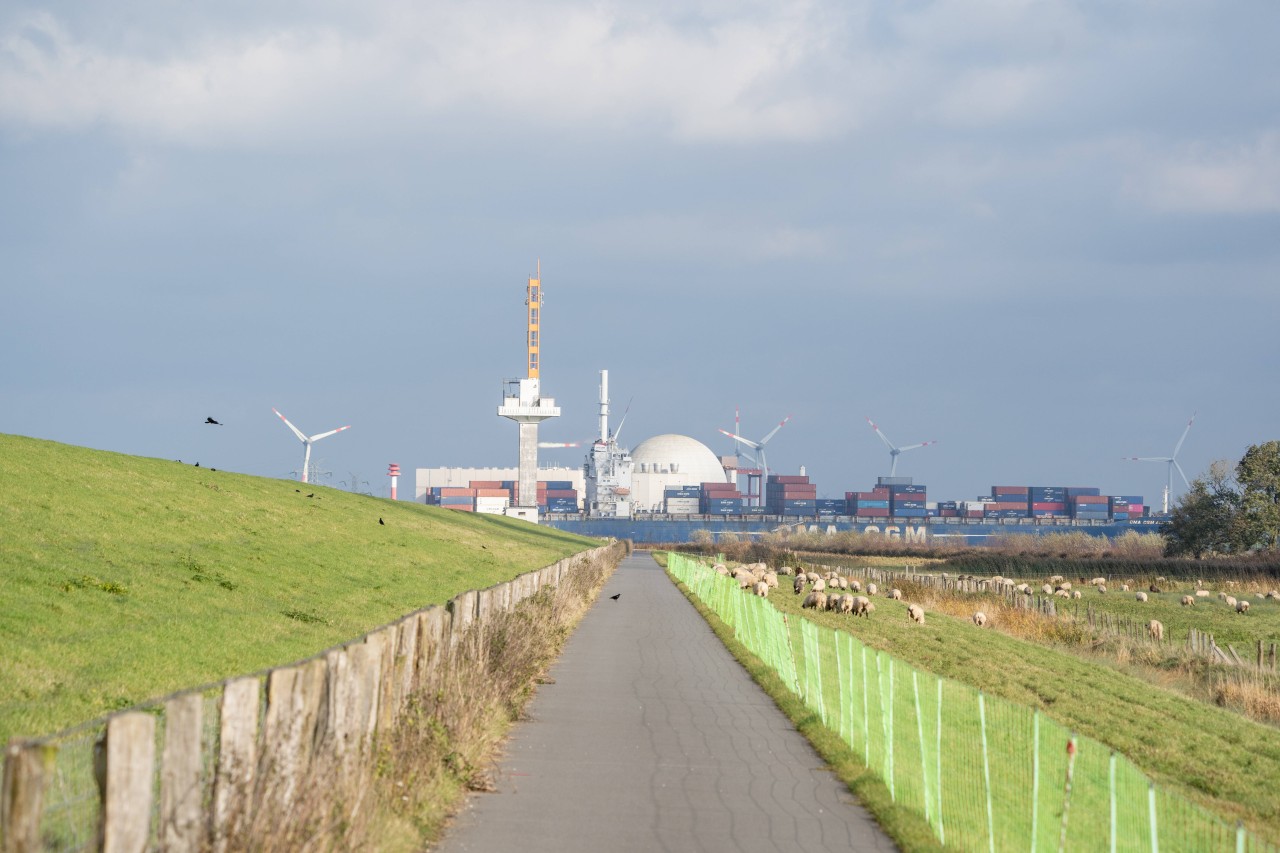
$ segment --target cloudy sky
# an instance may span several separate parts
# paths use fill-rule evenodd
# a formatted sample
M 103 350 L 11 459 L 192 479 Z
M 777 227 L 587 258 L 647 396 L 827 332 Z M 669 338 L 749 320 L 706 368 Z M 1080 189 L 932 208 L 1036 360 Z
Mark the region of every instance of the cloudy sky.
M 280 478 L 300 467 L 302 446 L 270 412 L 276 406 L 308 434 L 352 424 L 314 451 L 330 482 L 387 494 L 386 466 L 516 464 L 516 426 L 495 416 L 504 380 L 522 372 L 524 282 L 541 260 L 545 291 L 543 385 L 565 414 L 542 429 L 545 441 L 593 436 L 599 369 L 609 369 L 616 414 L 631 401 L 622 443 L 677 431 L 727 453 L 735 407 L 744 432 L 757 438 L 791 415 L 769 446 L 772 468 L 793 474 L 803 464 L 826 497 L 869 487 L 890 461 L 867 416 L 898 444 L 939 441 L 901 456 L 898 473 L 929 485 L 931 499 L 967 499 L 998 485 L 1089 485 L 1158 502 L 1166 469 L 1121 458 L 1166 455 L 1198 412 L 1179 459 L 1190 477 L 1280 433 L 1280 51 L 1280 5 L 1271 0 L 948 0 L 413 2 L 11 2 L 0 9 L 0 280 L 6 322 L 0 341 L 0 431 Z M 543 460 L 578 465 L 578 451 L 548 451 Z

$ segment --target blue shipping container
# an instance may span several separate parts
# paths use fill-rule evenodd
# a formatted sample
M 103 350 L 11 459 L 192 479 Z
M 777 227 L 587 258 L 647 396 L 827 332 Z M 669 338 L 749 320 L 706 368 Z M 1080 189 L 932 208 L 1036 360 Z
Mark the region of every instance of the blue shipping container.
M 894 500 L 892 503 L 892 509 L 896 510 L 903 509 L 925 509 L 925 501 L 915 500 Z
M 1066 487 L 1065 492 L 1068 497 L 1087 496 L 1100 496 L 1100 489 L 1091 487 Z
M 888 487 L 891 495 L 900 494 L 926 494 L 926 486 L 922 484 L 913 484 L 911 485 L 891 485 Z
M 919 508 L 893 508 L 890 513 L 892 517 L 926 517 L 927 511 L 924 507 Z

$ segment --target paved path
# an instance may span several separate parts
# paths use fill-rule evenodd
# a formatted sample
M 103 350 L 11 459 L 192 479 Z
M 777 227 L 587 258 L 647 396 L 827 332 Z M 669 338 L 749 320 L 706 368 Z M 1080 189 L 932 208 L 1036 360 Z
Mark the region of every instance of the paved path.
M 765 693 L 745 673 L 648 553 L 640 552 L 625 560 L 574 633 L 529 708 L 530 721 L 515 725 L 497 775 L 497 793 L 473 794 L 438 848 L 445 853 L 535 853 L 622 853 L 628 851 L 889 851 L 894 846 Z

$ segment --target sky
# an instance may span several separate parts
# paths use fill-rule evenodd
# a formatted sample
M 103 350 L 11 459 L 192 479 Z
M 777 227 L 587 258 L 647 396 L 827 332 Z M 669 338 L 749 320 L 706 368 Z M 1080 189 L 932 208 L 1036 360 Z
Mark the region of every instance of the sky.
M 542 264 L 542 387 L 564 413 L 541 428 L 543 441 L 589 440 L 596 432 L 599 370 L 607 368 L 622 445 L 663 433 L 685 433 L 726 454 L 736 409 L 745 435 L 758 439 L 790 415 L 767 449 L 772 470 L 810 475 L 824 497 L 870 488 L 891 462 L 868 417 L 897 445 L 938 441 L 900 455 L 897 473 L 928 485 L 930 500 L 971 499 L 998 485 L 1082 485 L 1159 502 L 1167 467 L 1123 458 L 1169 455 L 1195 414 L 1178 459 L 1190 478 L 1280 434 L 1280 56 L 1280 5 L 1271 0 L 787 0 L 362 2 L 6 2 L 0 11 L 0 432 L 271 477 L 295 476 L 303 447 L 271 411 L 275 406 L 308 435 L 351 424 L 312 451 L 328 485 L 389 495 L 388 462 L 402 466 L 400 497 L 411 496 L 414 467 L 516 465 L 516 425 L 496 416 L 504 381 L 523 373 L 525 280 Z M 543 464 L 580 465 L 581 450 L 546 450 Z

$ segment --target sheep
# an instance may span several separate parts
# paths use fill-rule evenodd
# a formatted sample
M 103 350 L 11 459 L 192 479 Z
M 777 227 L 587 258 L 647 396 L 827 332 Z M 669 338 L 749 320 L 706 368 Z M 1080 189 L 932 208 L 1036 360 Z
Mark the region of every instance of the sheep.
M 1208 597 L 1212 594 L 1210 591 L 1203 589 L 1198 589 L 1194 592 L 1196 597 Z
M 761 580 L 771 588 L 776 588 L 778 585 L 778 575 L 774 572 L 766 572 Z
M 1020 593 L 1027 594 L 1031 594 L 1031 589 L 1029 585 L 1025 583 L 1021 583 L 1016 586 L 1016 591 Z
M 987 615 L 981 611 L 977 611 L 972 615 L 972 620 L 977 627 L 984 627 L 987 622 Z
M 802 576 L 796 578 L 793 585 L 794 591 L 796 595 L 803 593 L 806 582 Z
M 925 614 L 923 608 L 915 604 L 909 604 L 907 609 L 909 618 L 918 624 L 924 624 L 925 618 L 924 620 Z
M 1224 591 L 1220 591 L 1217 596 L 1220 600 L 1224 601 L 1228 598 L 1228 594 Z
M 1148 599 L 1146 592 L 1138 591 L 1135 597 L 1137 602 L 1146 602 Z
M 778 567 L 777 574 L 783 576 L 791 576 L 795 571 L 789 566 L 784 566 Z
M 1149 586 L 1149 591 L 1152 593 L 1159 593 L 1163 590 L 1154 583 Z
M 1091 585 L 1097 586 L 1106 584 L 1107 580 L 1105 577 L 1094 577 L 1090 582 Z
M 1107 587 L 1104 585 L 1099 585 L 1097 588 L 1097 592 L 1100 594 L 1107 594 Z
M 1242 614 L 1247 613 L 1250 607 L 1250 602 L 1245 599 L 1240 599 L 1235 608 L 1236 612 Z
M 827 607 L 826 609 L 832 611 L 839 611 L 842 595 L 833 593 L 828 596 Z
M 838 608 L 839 612 L 848 614 L 853 612 L 855 600 L 854 596 L 850 594 L 840 595 Z
M 813 583 L 813 591 L 818 592 L 824 591 L 827 587 L 826 586 L 826 582 L 821 578 L 817 578 Z
M 848 587 L 851 592 L 862 592 L 862 585 L 860 581 L 856 580 L 850 580 L 849 583 L 849 587 Z
M 809 593 L 802 603 L 802 608 L 811 608 L 817 610 L 823 610 L 826 608 L 827 596 L 822 592 L 814 591 Z
M 767 597 L 769 592 L 769 585 L 764 581 L 759 581 L 754 584 L 753 591 L 755 595 L 761 597 Z
M 740 589 L 746 589 L 753 588 L 757 582 L 756 578 L 751 573 L 742 573 L 737 579 Z
M 864 616 L 868 618 L 875 609 L 874 603 L 868 598 L 864 596 L 855 596 L 853 603 L 853 614 L 856 616 Z
M 1073 590 L 1071 593 L 1073 599 L 1078 599 L 1082 598 L 1082 592 L 1078 590 Z
M 1130 585 L 1126 583 L 1127 584 L 1122 584 L 1121 587 L 1122 592 L 1126 592 L 1130 591 Z
M 715 564 L 714 569 L 718 574 L 723 575 L 729 575 L 730 573 L 729 569 L 723 564 Z
M 835 579 L 835 584 L 838 588 L 842 590 L 846 590 L 850 587 L 847 579 L 843 577 L 839 577 Z
M 817 573 L 813 572 L 807 572 L 805 576 L 808 581 L 812 583 L 817 581 L 821 579 Z
M 1280 600 L 1280 591 L 1272 590 L 1266 593 L 1266 598 L 1270 600 Z
M 1157 642 L 1162 642 L 1164 634 L 1164 625 L 1159 621 L 1154 619 L 1149 621 L 1148 626 L 1148 632 L 1151 639 Z
M 1041 586 L 1042 592 L 1046 595 L 1052 595 L 1054 591 L 1053 587 L 1047 583 Z
M 1225 600 L 1226 605 L 1233 609 L 1237 608 L 1238 603 L 1236 598 L 1232 596 L 1227 596 Z
M 1060 589 L 1054 592 L 1053 595 L 1064 599 L 1069 599 L 1071 595 L 1070 591 Z
M 1195 602 L 1195 598 L 1190 595 L 1183 595 L 1180 602 L 1182 606 L 1193 606 Z
M 1054 584 L 1061 583 L 1064 579 L 1064 577 L 1060 575 L 1053 575 L 1048 580 L 1050 584 Z
M 1068 581 L 1064 581 L 1059 584 L 1057 588 L 1069 591 L 1073 588 L 1072 583 Z
M 873 596 L 877 594 L 878 589 L 876 584 L 872 582 L 868 582 L 866 585 L 866 592 L 868 596 Z
M 892 600 L 902 600 L 902 594 L 900 590 L 896 588 L 892 588 L 886 595 L 886 597 Z

